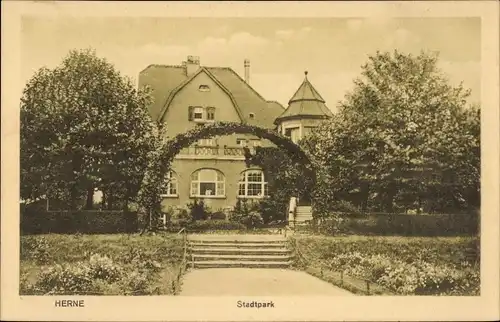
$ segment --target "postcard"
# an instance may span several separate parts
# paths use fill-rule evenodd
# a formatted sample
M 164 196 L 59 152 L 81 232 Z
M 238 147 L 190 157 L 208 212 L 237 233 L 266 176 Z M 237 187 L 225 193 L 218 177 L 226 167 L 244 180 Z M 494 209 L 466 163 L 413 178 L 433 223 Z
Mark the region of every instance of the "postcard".
M 311 321 L 496 320 L 500 317 L 499 276 L 499 5 L 495 1 L 396 2 L 98 2 L 2 2 L 2 319 L 50 321 Z

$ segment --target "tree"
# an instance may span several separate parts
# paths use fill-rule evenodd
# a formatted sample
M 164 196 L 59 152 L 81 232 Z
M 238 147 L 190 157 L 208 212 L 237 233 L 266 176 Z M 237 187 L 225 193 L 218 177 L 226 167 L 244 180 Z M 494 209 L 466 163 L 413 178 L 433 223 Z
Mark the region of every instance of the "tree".
M 322 165 L 319 186 L 323 185 L 323 200 L 348 200 L 366 210 L 391 212 L 413 209 L 432 212 L 439 211 L 456 211 L 479 206 L 479 107 L 468 107 L 466 100 L 471 93 L 461 85 L 451 86 L 447 79 L 437 67 L 438 55 L 423 53 L 416 56 L 395 51 L 391 53 L 375 53 L 362 68 L 361 76 L 354 81 L 354 89 L 348 93 L 334 117 L 305 140 L 304 144 Z
M 268 188 L 269 198 L 262 199 L 259 203 L 260 211 L 263 217 L 265 223 L 278 220 L 285 220 L 286 218 L 288 204 L 291 197 L 299 197 L 301 201 L 308 202 L 311 198 L 311 193 L 314 188 L 314 183 L 308 175 L 309 173 L 306 168 L 306 164 L 292 161 L 285 150 L 275 147 L 257 147 L 254 155 L 247 158 L 248 165 L 255 165 L 261 167 L 268 182 Z
M 104 197 L 103 202 L 107 208 L 127 208 L 128 203 L 137 196 L 148 162 L 148 153 L 152 148 L 153 126 L 146 108 L 151 100 L 148 90 L 136 90 L 131 80 L 124 77 L 107 60 L 97 57 L 93 50 L 70 51 L 58 67 L 52 69 L 42 68 L 31 78 L 24 89 L 21 104 L 21 198 L 29 200 L 37 200 L 47 198 L 63 201 L 66 207 L 73 210 L 80 207 L 79 201 L 83 201 L 86 207 L 92 207 L 92 197 L 96 189 L 103 191 Z

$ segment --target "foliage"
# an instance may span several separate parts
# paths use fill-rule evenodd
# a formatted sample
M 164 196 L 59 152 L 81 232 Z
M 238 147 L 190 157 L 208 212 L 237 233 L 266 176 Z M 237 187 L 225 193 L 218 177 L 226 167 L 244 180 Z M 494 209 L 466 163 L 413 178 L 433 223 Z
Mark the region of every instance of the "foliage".
M 248 214 L 241 217 L 237 220 L 248 228 L 255 228 L 260 227 L 264 224 L 263 219 L 260 213 L 255 211 L 253 211 Z
M 254 228 L 258 225 L 263 223 L 262 217 L 258 211 L 259 209 L 259 202 L 251 201 L 244 199 L 238 199 L 236 204 L 233 208 L 231 212 L 230 220 L 234 222 L 239 223 L 243 225 L 248 228 Z
M 148 154 L 151 149 L 152 125 L 147 109 L 150 101 L 148 89 L 137 91 L 132 81 L 123 77 L 109 62 L 96 56 L 95 52 L 88 50 L 71 51 L 58 67 L 51 69 L 43 68 L 37 71 L 24 88 L 21 104 L 21 198 L 27 200 L 36 200 L 48 197 L 64 202 L 66 210 L 74 210 L 80 207 L 79 201 L 84 200 L 85 208 L 91 208 L 93 193 L 97 188 L 104 193 L 103 205 L 107 209 L 115 209 L 117 204 L 122 204 L 122 209 L 126 209 L 128 202 L 133 201 L 140 187 L 148 162 Z
M 40 273 L 37 282 L 34 286 L 34 290 L 43 294 L 68 294 L 83 295 L 89 292 L 93 291 L 92 285 L 93 281 L 90 268 L 82 262 L 71 265 L 62 265 L 58 264 L 45 268 Z
M 286 151 L 273 147 L 257 147 L 254 156 L 248 160 L 249 164 L 261 167 L 268 182 L 269 197 L 260 201 L 260 211 L 263 217 L 265 223 L 283 219 L 287 212 L 287 208 L 289 201 L 292 196 L 299 197 L 303 200 L 306 201 L 311 199 L 311 193 L 314 189 L 314 179 L 308 171 L 308 167 L 312 167 L 313 164 L 298 163 L 289 157 Z
M 132 212 L 114 211 L 88 211 L 82 210 L 80 211 L 70 211 L 50 212 L 42 211 L 38 213 L 27 211 L 21 214 L 21 234 L 27 234 L 60 233 L 109 233 L 132 232 L 137 231 L 137 214 Z
M 308 173 L 314 173 L 314 170 L 306 153 L 289 139 L 285 137 L 273 130 L 266 129 L 251 125 L 231 122 L 217 122 L 213 124 L 202 126 L 180 134 L 168 141 L 163 141 L 155 147 L 153 154 L 150 158 L 151 162 L 145 175 L 144 181 L 139 194 L 139 198 L 143 217 L 149 218 L 149 222 L 157 220 L 161 212 L 161 205 L 159 184 L 163 181 L 173 159 L 182 149 L 194 143 L 200 139 L 236 133 L 249 133 L 268 140 L 287 151 L 290 158 L 296 162 L 307 165 L 307 169 Z M 253 157 L 247 149 L 245 154 L 247 165 L 252 164 Z M 309 174 L 308 177 L 314 178 L 314 174 Z M 150 226 L 156 227 L 157 223 L 150 224 Z M 157 137 L 167 137 L 165 136 L 154 136 Z
M 177 271 L 182 258 L 182 241 L 178 236 L 168 235 L 143 236 L 135 235 L 58 235 L 53 234 L 42 236 L 21 236 L 21 283 L 20 288 L 21 294 L 40 295 L 46 294 L 131 295 L 170 294 L 169 286 L 174 276 L 168 272 Z M 41 259 L 30 251 L 42 246 L 47 254 Z
M 470 93 L 461 86 L 451 86 L 446 78 L 437 67 L 437 56 L 422 53 L 417 56 L 396 51 L 392 54 L 376 52 L 362 68 L 362 76 L 354 81 L 355 88 L 348 94 L 333 118 L 322 125 L 300 144 L 313 155 L 318 169 L 318 182 L 316 189 L 317 212 L 323 215 L 329 213 L 336 200 L 346 200 L 361 208 L 361 211 L 404 212 L 411 209 L 426 213 L 468 211 L 479 207 L 480 131 L 480 111 L 478 107 L 467 107 L 465 102 Z
M 479 231 L 477 215 L 459 214 L 412 215 L 398 214 L 368 214 L 362 217 L 354 217 L 349 214 L 335 214 L 331 219 L 327 218 L 322 220 L 316 227 L 319 232 L 326 235 L 352 234 L 371 235 L 389 235 L 412 236 L 448 236 L 471 235 L 477 235 Z
M 24 239 L 21 245 L 20 253 L 21 259 L 29 258 L 33 260 L 37 264 L 45 263 L 49 256 L 49 244 L 47 240 L 43 237 L 37 238 Z
M 342 270 L 346 274 L 369 280 L 386 287 L 399 294 L 430 295 L 459 295 L 463 294 L 472 295 L 479 295 L 479 272 L 465 262 L 461 267 L 442 266 L 434 265 L 422 260 L 417 260 L 411 263 L 407 263 L 397 259 L 382 255 L 368 255 L 356 252 L 357 253 L 340 254 L 330 261 L 331 269 L 339 271 Z
M 228 217 L 226 212 L 222 211 L 216 211 L 209 214 L 209 218 L 212 220 L 226 220 L 227 218 Z
M 200 232 L 220 230 L 246 230 L 246 226 L 241 223 L 233 221 L 225 220 L 198 220 L 188 224 L 187 229 L 192 232 Z
M 101 279 L 105 279 L 109 281 L 115 281 L 119 279 L 122 275 L 122 271 L 120 267 L 114 263 L 112 259 L 107 256 L 103 256 L 98 254 L 91 254 L 89 261 L 89 267 L 91 274 L 93 278 Z
M 181 149 L 194 143 L 200 139 L 237 133 L 253 134 L 261 138 L 266 139 L 272 142 L 289 153 L 289 157 L 298 162 L 305 164 L 309 164 L 310 162 L 307 154 L 288 138 L 283 136 L 276 131 L 246 124 L 231 122 L 216 122 L 213 124 L 199 127 L 178 135 L 166 144 L 163 155 L 163 163 L 167 164 L 171 162 L 175 156 L 179 153 Z
M 151 140 L 152 147 L 148 154 L 147 158 L 149 161 L 138 194 L 136 208 L 142 219 L 142 233 L 149 229 L 153 231 L 157 229 L 159 225 L 159 218 L 162 212 L 160 195 L 165 191 L 168 184 L 167 175 L 171 163 L 163 163 L 162 156 L 163 150 L 166 140 L 166 126 L 163 124 L 153 124 Z
M 234 207 L 232 208 L 231 213 L 231 218 L 234 219 L 238 218 L 244 215 L 248 215 L 250 212 L 258 210 L 259 206 L 257 202 L 250 200 L 242 198 L 238 198 L 236 203 Z
M 478 261 L 470 258 L 467 254 L 471 248 L 478 249 L 479 240 L 475 238 L 405 238 L 371 237 L 355 236 L 351 237 L 323 238 L 310 237 L 297 239 L 296 246 L 305 257 L 306 262 L 312 266 L 318 266 L 336 271 L 343 271 L 347 275 L 370 280 L 399 294 L 434 295 L 478 295 L 480 286 Z
M 209 208 L 204 202 L 203 200 L 194 199 L 193 202 L 189 203 L 187 206 L 190 212 L 190 217 L 191 217 L 193 221 L 200 220 L 206 220 L 211 212 Z

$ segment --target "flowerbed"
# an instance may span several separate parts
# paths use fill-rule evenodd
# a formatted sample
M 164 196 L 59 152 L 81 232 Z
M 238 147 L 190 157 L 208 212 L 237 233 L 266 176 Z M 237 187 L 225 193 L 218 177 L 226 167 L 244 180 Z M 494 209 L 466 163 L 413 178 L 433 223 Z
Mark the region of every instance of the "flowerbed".
M 20 294 L 29 295 L 129 295 L 172 294 L 171 283 L 176 277 L 174 273 L 178 271 L 182 256 L 181 242 L 178 238 L 167 235 L 146 236 L 126 235 L 43 235 L 39 236 L 21 236 L 21 269 Z
M 348 254 L 340 254 L 334 257 L 330 262 L 330 269 L 337 271 L 342 271 L 346 274 L 368 280 L 378 284 L 398 294 L 409 295 L 479 295 L 479 288 L 480 282 L 478 269 L 477 271 L 468 263 L 464 261 L 460 267 L 445 265 L 437 265 L 421 260 L 416 260 L 411 263 L 406 262 L 384 255 L 370 255 L 357 252 Z
M 479 243 L 478 239 L 473 237 L 445 238 L 381 237 L 349 236 L 351 237 L 298 237 L 295 244 L 301 251 L 303 268 L 316 267 L 334 271 L 342 271 L 346 275 L 368 280 L 381 286 L 397 294 L 406 295 L 479 295 L 480 280 L 479 267 L 479 253 L 475 257 L 470 255 L 470 249 Z

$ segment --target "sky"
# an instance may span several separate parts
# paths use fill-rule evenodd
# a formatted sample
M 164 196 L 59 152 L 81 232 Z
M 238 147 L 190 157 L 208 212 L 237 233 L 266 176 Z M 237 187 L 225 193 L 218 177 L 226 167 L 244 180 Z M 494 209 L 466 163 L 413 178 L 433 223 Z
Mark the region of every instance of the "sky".
M 250 59 L 250 85 L 268 100 L 275 100 L 286 106 L 304 78 L 304 71 L 308 70 L 308 78 L 326 101 L 327 106 L 334 110 L 337 105 L 353 87 L 353 79 L 360 75 L 362 65 L 377 51 L 392 51 L 396 49 L 402 52 L 418 54 L 422 50 L 439 52 L 439 66 L 448 76 L 453 85 L 463 81 L 464 86 L 471 89 L 470 103 L 479 103 L 481 92 L 481 23 L 480 18 L 253 18 L 123 17 L 77 17 L 65 18 L 60 16 L 28 17 L 22 18 L 21 63 L 21 78 L 20 91 L 35 71 L 43 66 L 52 68 L 58 65 L 71 49 L 94 48 L 98 56 L 105 58 L 116 66 L 119 71 L 136 81 L 140 71 L 151 64 L 179 65 L 189 55 L 200 56 L 200 65 L 230 67 L 243 77 L 244 73 L 243 59 Z

